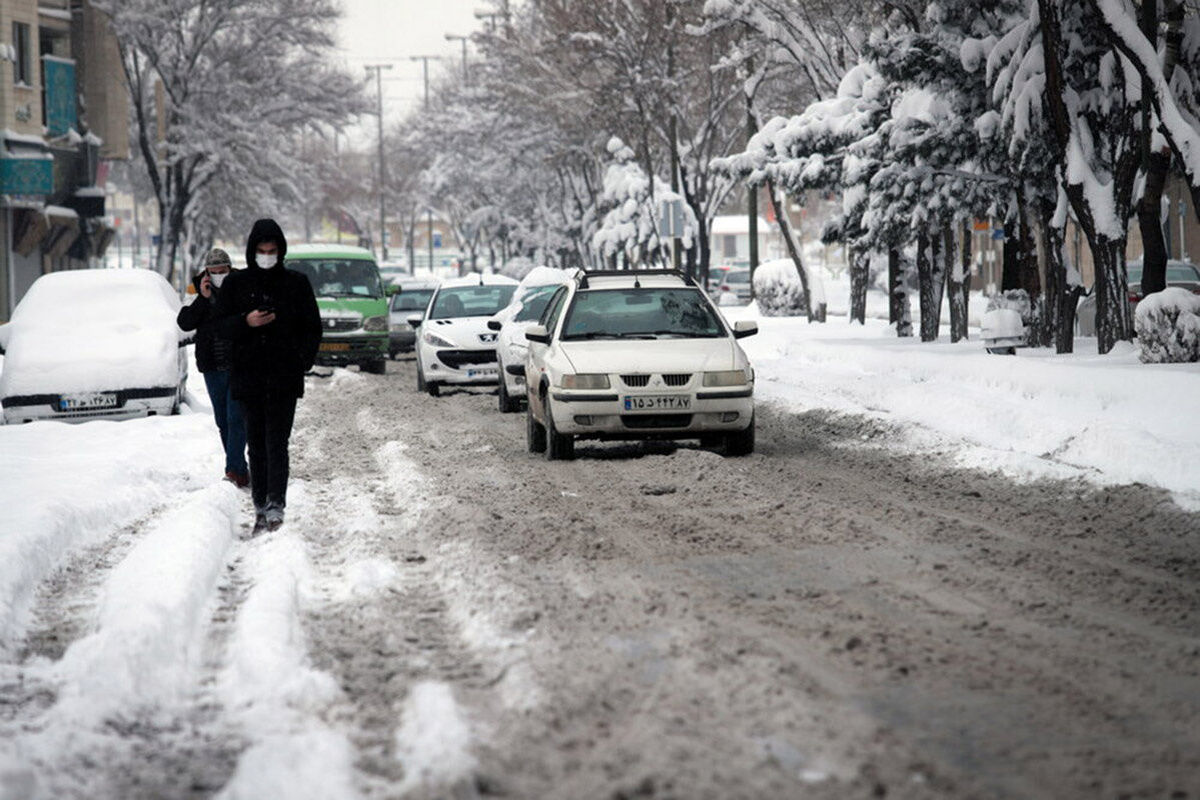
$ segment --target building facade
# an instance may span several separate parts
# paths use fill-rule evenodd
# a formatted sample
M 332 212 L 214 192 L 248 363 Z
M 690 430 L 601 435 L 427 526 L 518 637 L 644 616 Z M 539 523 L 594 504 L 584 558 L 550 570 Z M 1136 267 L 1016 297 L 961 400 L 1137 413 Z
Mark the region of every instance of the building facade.
M 0 155 L 0 322 L 6 321 L 25 292 L 40 275 L 56 270 L 85 268 L 96 264 L 112 237 L 113 227 L 105 218 L 103 158 L 127 158 L 127 99 L 121 81 L 120 56 L 105 17 L 83 0 L 0 0 L 0 129 L 3 139 Z

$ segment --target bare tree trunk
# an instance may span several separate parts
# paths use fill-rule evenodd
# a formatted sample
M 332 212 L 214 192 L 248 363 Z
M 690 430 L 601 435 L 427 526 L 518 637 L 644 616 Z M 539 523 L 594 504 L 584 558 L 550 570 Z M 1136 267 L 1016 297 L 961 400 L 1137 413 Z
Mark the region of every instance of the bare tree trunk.
M 950 316 L 951 341 L 956 342 L 968 338 L 968 311 L 972 241 L 971 226 L 969 220 L 964 220 L 961 229 L 962 240 L 959 260 L 955 262 L 953 257 L 954 253 L 952 229 L 948 226 L 945 231 L 947 269 L 949 276 L 949 286 L 948 293 Z
M 1124 260 L 1126 240 L 1122 238 L 1115 241 L 1097 233 L 1092 248 L 1096 273 L 1094 290 L 1096 294 L 1096 324 L 1099 353 L 1108 353 L 1118 341 L 1132 339 L 1132 327 Z
M 941 306 L 944 287 L 944 239 L 940 233 L 931 237 L 924 232 L 919 235 L 917 262 L 920 315 L 920 337 L 923 342 L 932 342 L 937 340 L 939 334 Z
M 783 238 L 799 278 L 805 298 L 806 308 L 806 315 L 810 323 L 814 321 L 813 316 L 812 301 L 808 279 L 800 254 L 791 233 L 790 225 L 786 219 L 784 204 L 780 202 L 773 181 L 768 179 L 767 184 L 769 197 Z
M 888 251 L 889 319 L 889 323 L 896 325 L 897 337 L 912 337 L 911 313 L 906 280 L 906 271 L 903 267 L 899 250 L 893 248 Z
M 865 311 L 870 259 L 870 253 L 859 249 L 855 249 L 851 252 L 850 263 L 850 321 L 865 325 Z

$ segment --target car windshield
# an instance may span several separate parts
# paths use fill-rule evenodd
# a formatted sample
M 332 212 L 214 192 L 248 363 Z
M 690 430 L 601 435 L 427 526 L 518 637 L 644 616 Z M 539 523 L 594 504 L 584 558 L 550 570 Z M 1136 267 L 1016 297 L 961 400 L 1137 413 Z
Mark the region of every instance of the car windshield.
M 515 285 L 477 285 L 446 288 L 439 291 L 434 301 L 430 315 L 430 319 L 439 319 L 484 316 L 492 316 L 509 304 L 516 289 Z
M 722 325 L 700 291 L 694 288 L 640 288 L 632 289 L 583 291 L 576 294 L 562 329 L 562 340 L 572 340 L 615 338 L 714 338 L 726 335 Z
M 541 317 L 558 287 L 557 285 L 532 288 L 522 299 L 522 309 L 514 316 L 514 321 L 519 322 L 538 321 Z
M 383 293 L 378 270 L 373 262 L 364 260 L 334 259 L 312 259 L 288 260 L 288 267 L 304 274 L 309 280 L 316 295 L 320 297 L 382 297 Z
M 1194 267 L 1185 265 L 1180 265 L 1176 266 L 1168 266 L 1166 273 L 1166 281 L 1177 281 L 1194 282 L 1200 280 L 1200 275 Z
M 409 290 L 403 290 L 392 297 L 390 309 L 394 311 L 422 311 L 427 307 L 429 300 L 433 294 L 434 289 L 413 289 Z
M 742 284 L 749 283 L 750 276 L 748 271 L 740 271 L 738 272 L 729 272 L 725 277 L 724 282 L 731 284 Z

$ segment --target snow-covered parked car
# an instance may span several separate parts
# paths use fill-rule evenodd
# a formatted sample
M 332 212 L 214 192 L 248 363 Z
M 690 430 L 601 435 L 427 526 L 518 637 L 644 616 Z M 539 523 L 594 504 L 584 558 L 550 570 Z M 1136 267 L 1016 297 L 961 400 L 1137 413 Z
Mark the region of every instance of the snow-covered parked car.
M 11 322 L 0 327 L 0 348 L 6 356 L 0 378 L 0 402 L 6 424 L 47 419 L 77 421 L 99 418 L 119 419 L 177 413 L 186 391 L 187 357 L 180 345 L 185 336 L 175 323 L 180 304 L 177 294 L 159 274 L 146 270 L 82 270 L 50 273 L 37 279 L 15 309 Z
M 1166 286 L 1180 288 L 1192 293 L 1200 295 L 1200 268 L 1189 262 L 1171 259 L 1167 261 L 1165 274 Z M 1095 287 L 1079 300 L 1076 315 L 1076 333 L 1081 336 L 1096 336 L 1096 304 Z M 1128 295 L 1131 313 L 1135 315 L 1138 305 L 1145 297 L 1141 287 L 1144 262 L 1141 259 L 1127 262 Z
M 497 332 L 497 364 L 500 376 L 498 398 L 499 409 L 502 413 L 517 412 L 526 394 L 525 381 L 525 363 L 528 347 L 524 334 L 526 329 L 539 322 L 555 291 L 571 279 L 575 272 L 541 266 L 533 269 L 523 277 L 510 304 L 488 323 L 489 328 Z
M 444 281 L 435 291 L 425 315 L 411 315 L 407 320 L 416 330 L 416 351 L 418 366 L 418 391 L 426 391 L 432 396 L 438 396 L 442 385 L 485 385 L 498 383 L 499 375 L 496 360 L 497 333 L 489 329 L 487 323 L 498 312 L 509 304 L 519 281 L 500 275 L 475 275 Z
M 575 439 L 700 439 L 703 444 L 723 443 L 728 455 L 742 455 L 754 451 L 754 370 L 736 339 L 757 333 L 757 322 L 738 321 L 730 329 L 707 295 L 685 275 L 669 270 L 585 271 L 556 293 L 541 323 L 526 330 L 529 349 L 525 368 L 528 389 L 527 444 L 530 452 L 544 452 L 550 460 L 573 458 Z

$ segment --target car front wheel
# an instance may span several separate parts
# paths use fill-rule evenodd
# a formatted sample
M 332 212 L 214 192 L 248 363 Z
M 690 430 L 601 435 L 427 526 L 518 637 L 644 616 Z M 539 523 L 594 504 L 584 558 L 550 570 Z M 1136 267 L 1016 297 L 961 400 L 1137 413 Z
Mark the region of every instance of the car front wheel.
M 518 411 L 520 407 L 520 403 L 518 399 L 512 398 L 507 391 L 506 379 L 503 366 L 501 364 L 500 373 L 498 399 L 498 408 L 501 413 L 513 413 Z
M 554 425 L 554 420 L 548 397 L 545 401 L 546 433 L 546 460 L 572 460 L 574 456 L 574 437 L 569 434 L 562 434 L 557 431 Z
M 546 430 L 541 424 L 537 422 L 533 415 L 532 409 L 527 409 L 526 417 L 527 419 L 527 448 L 530 453 L 540 453 L 545 451 L 547 443 L 546 438 Z
M 725 452 L 727 456 L 743 456 L 753 453 L 755 446 L 755 421 L 752 415 L 750 424 L 746 429 L 728 434 L 725 438 Z

